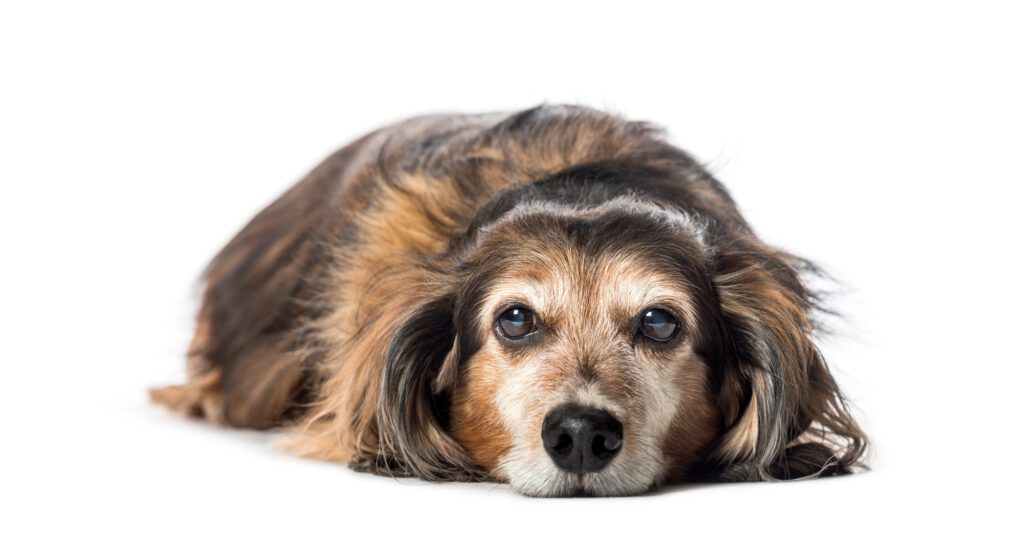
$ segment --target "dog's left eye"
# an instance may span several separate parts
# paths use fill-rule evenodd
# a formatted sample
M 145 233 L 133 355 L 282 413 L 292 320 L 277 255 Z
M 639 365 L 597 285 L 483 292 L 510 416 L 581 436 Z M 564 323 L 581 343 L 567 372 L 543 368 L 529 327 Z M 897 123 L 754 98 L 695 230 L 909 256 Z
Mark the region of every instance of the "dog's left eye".
M 643 335 L 656 341 L 663 342 L 667 341 L 675 335 L 679 325 L 678 319 L 666 310 L 658 309 L 651 309 L 644 311 L 640 319 L 640 330 Z
M 501 334 L 506 338 L 515 339 L 521 338 L 535 331 L 537 327 L 537 319 L 534 313 L 526 308 L 518 307 L 514 307 L 505 311 L 499 316 L 497 326 Z

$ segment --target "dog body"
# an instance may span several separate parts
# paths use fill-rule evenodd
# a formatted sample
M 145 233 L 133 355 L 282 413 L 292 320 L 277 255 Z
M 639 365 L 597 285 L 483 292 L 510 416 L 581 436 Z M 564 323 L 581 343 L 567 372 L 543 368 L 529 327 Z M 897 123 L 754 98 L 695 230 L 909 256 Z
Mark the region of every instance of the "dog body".
M 205 275 L 206 286 L 188 362 L 189 382 L 153 391 L 154 399 L 177 410 L 232 426 L 258 428 L 288 426 L 291 451 L 376 472 L 411 475 L 430 480 L 498 480 L 528 495 L 633 494 L 663 483 L 710 477 L 737 480 L 784 479 L 845 472 L 858 463 L 866 444 L 812 339 L 817 298 L 801 280 L 814 266 L 757 240 L 723 187 L 686 154 L 664 142 L 656 128 L 585 108 L 544 106 L 514 114 L 420 117 L 376 131 L 340 150 L 256 217 L 214 258 Z

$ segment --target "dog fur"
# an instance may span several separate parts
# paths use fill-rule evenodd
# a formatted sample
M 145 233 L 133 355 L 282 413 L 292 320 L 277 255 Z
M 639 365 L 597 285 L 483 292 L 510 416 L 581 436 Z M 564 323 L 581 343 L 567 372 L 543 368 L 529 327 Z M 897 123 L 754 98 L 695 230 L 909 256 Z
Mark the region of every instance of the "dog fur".
M 667 143 L 653 126 L 581 107 L 543 106 L 513 114 L 443 115 L 415 118 L 375 131 L 335 153 L 257 216 L 215 258 L 208 268 L 185 384 L 153 390 L 152 399 L 173 409 L 223 425 L 262 429 L 285 426 L 291 436 L 285 446 L 301 455 L 349 464 L 360 470 L 434 480 L 490 480 L 508 482 L 521 493 L 538 496 L 639 494 L 663 483 L 703 479 L 748 480 L 790 479 L 845 473 L 860 464 L 868 441 L 853 418 L 814 341 L 819 298 L 804 282 L 818 270 L 809 262 L 759 241 L 724 188 L 688 155 Z M 561 472 L 543 452 L 539 430 L 546 414 L 563 403 L 606 409 L 623 422 L 625 436 L 622 451 L 604 471 L 585 473 Z M 494 330 L 495 317 L 511 305 L 528 306 L 542 321 L 537 333 L 514 345 Z M 636 333 L 636 314 L 653 306 L 675 313 L 680 329 L 671 343 L 655 343 Z

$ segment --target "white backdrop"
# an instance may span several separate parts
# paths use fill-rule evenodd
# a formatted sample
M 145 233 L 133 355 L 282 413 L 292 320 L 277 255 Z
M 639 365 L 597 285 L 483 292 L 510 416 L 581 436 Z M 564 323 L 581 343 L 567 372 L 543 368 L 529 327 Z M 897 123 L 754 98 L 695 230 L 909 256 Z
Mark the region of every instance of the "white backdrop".
M 1020 399 L 1021 211 L 1024 135 L 1021 14 L 1008 3 L 775 3 L 629 3 L 408 4 L 144 2 L 5 2 L 0 9 L 0 298 L 2 435 L 0 442 L 0 538 L 151 538 L 571 538 L 855 538 L 886 533 L 1020 539 Z M 496 485 L 437 485 L 376 477 L 281 454 L 264 434 L 221 430 L 173 417 L 145 403 L 148 386 L 182 380 L 199 270 L 236 229 L 331 151 L 374 127 L 417 113 L 515 110 L 547 101 L 587 104 L 664 125 L 673 141 L 710 165 L 764 238 L 822 263 L 848 286 L 838 302 L 848 321 L 823 349 L 876 445 L 871 473 L 800 483 L 678 487 L 635 498 L 533 500 Z

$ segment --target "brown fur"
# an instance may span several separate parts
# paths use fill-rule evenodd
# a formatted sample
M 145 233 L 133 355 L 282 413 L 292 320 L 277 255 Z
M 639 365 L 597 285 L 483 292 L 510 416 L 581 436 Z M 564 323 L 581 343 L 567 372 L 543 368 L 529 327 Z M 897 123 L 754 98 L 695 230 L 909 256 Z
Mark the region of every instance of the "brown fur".
M 554 393 L 572 381 L 592 379 L 610 401 L 629 405 L 632 383 L 623 357 L 606 347 L 615 336 L 623 336 L 637 307 L 616 299 L 648 281 L 663 281 L 691 334 L 684 346 L 635 355 L 682 370 L 671 380 L 686 408 L 676 411 L 662 445 L 668 469 L 661 476 L 678 482 L 702 473 L 732 479 L 788 478 L 849 469 L 862 456 L 866 439 L 852 419 L 812 339 L 816 297 L 802 285 L 800 274 L 814 268 L 757 241 L 721 185 L 683 153 L 664 143 L 652 127 L 580 107 L 543 107 L 512 115 L 420 117 L 374 132 L 335 154 L 250 222 L 210 264 L 189 363 L 189 383 L 153 391 L 153 399 L 176 410 L 235 426 L 258 428 L 287 425 L 292 435 L 286 447 L 305 456 L 354 464 L 358 468 L 437 480 L 506 479 L 499 466 L 516 439 L 495 404 L 507 362 L 528 362 L 537 354 L 498 349 L 481 309 L 500 300 L 499 277 L 511 286 L 528 282 L 584 293 L 575 304 L 579 313 L 552 315 L 546 344 L 559 344 L 563 362 L 536 384 L 536 393 Z M 604 342 L 569 322 L 608 320 Z M 704 239 L 668 218 L 677 215 L 692 221 Z M 537 411 L 524 429 L 538 431 L 544 412 Z M 642 416 L 644 404 L 634 403 L 628 416 Z

